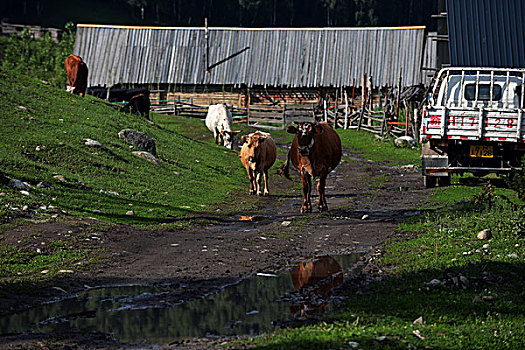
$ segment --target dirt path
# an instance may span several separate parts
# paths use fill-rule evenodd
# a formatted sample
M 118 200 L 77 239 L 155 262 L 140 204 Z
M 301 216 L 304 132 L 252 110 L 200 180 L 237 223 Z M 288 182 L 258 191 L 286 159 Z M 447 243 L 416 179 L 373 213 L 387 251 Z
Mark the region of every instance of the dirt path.
M 12 312 L 55 297 L 62 297 L 91 287 L 130 284 L 174 285 L 173 292 L 162 297 L 167 305 L 195 298 L 217 290 L 224 285 L 259 272 L 271 273 L 285 268 L 290 259 L 302 256 L 343 254 L 358 251 L 370 251 L 390 237 L 400 218 L 411 213 L 425 200 L 428 191 L 424 190 L 420 170 L 409 167 L 394 167 L 366 160 L 346 152 L 342 162 L 327 180 L 328 212 L 300 215 L 301 191 L 297 184 L 300 180 L 298 173 L 292 174 L 293 182 L 272 173 L 270 180 L 271 197 L 260 198 L 260 209 L 242 214 L 248 217 L 255 217 L 255 221 L 241 221 L 239 216 L 218 220 L 213 225 L 182 230 L 173 229 L 148 231 L 125 225 L 101 226 L 95 221 L 87 219 L 70 222 L 47 223 L 13 229 L 4 234 L 14 240 L 37 231 L 41 240 L 55 238 L 57 232 L 89 233 L 99 238 L 92 244 L 99 244 L 106 248 L 111 262 L 94 270 L 72 274 L 55 285 L 32 296 L 16 295 L 0 296 L 0 314 Z M 14 346 L 21 345 L 38 348 L 39 335 L 18 337 L 0 337 L 0 346 Z M 66 343 L 88 348 L 95 344 L 104 345 L 108 340 L 103 336 L 86 339 L 86 335 L 72 335 Z M 281 165 L 284 160 L 278 160 L 276 165 Z

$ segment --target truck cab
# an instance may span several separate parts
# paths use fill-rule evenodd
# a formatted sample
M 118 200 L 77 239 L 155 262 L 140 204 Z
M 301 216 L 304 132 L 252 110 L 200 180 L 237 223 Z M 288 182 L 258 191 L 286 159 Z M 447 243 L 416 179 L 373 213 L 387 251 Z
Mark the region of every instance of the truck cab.
M 508 173 L 513 169 L 521 167 L 521 159 L 525 152 L 524 97 L 525 69 L 481 68 L 444 68 L 435 77 L 432 88 L 422 112 L 420 139 L 422 143 L 422 171 L 426 187 L 443 186 L 449 185 L 451 174 L 468 172 L 480 176 L 490 173 Z

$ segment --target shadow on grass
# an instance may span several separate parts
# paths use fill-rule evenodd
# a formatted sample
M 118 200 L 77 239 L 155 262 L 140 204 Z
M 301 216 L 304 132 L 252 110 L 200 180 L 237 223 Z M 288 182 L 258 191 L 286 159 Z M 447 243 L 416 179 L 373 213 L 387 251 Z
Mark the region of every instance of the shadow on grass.
M 522 349 L 525 332 L 525 306 L 523 302 L 525 286 L 525 263 L 492 262 L 488 261 L 449 268 L 402 274 L 375 281 L 363 276 L 347 281 L 340 288 L 343 292 L 345 300 L 344 305 L 336 315 L 330 316 L 323 321 L 304 321 L 290 325 L 291 327 L 264 340 L 255 340 L 258 349 L 287 349 L 388 348 L 397 349 L 416 348 L 451 349 Z M 421 325 L 414 321 L 420 317 L 424 317 Z

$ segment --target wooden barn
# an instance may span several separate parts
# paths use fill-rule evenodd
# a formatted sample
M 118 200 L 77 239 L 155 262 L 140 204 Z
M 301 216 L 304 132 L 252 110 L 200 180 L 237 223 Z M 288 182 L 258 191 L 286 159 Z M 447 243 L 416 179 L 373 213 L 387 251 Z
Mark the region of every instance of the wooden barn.
M 215 103 L 224 102 L 246 112 L 259 106 L 281 108 L 293 104 L 320 104 L 327 101 L 332 104 L 343 104 L 346 98 L 350 105 L 355 105 L 365 98 L 365 91 L 381 91 L 393 87 L 419 86 L 428 80 L 423 65 L 425 61 L 425 27 L 353 28 L 296 28 L 148 27 L 115 26 L 78 24 L 74 53 L 82 57 L 89 67 L 89 86 L 111 87 L 116 86 L 150 88 L 152 101 L 167 109 L 186 105 L 193 109 Z

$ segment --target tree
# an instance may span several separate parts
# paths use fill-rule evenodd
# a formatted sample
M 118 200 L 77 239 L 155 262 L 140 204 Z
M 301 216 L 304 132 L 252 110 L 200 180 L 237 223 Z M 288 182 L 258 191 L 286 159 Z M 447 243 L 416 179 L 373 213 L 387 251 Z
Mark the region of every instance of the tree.
M 377 13 L 378 4 L 377 0 L 353 0 L 356 8 L 355 15 L 355 24 L 358 26 L 374 26 L 379 24 L 379 19 Z

